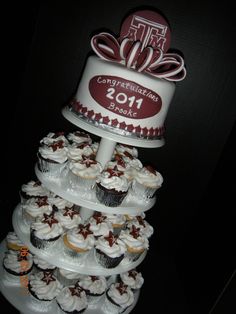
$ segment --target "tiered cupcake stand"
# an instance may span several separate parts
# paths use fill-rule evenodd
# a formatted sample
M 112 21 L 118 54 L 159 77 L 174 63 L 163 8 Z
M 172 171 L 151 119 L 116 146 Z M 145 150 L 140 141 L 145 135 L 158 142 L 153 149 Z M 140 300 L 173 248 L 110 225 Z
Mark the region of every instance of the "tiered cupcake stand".
M 77 272 L 82 274 L 110 276 L 109 282 L 115 281 L 117 275 L 130 270 L 138 266 L 144 259 L 146 255 L 146 250 L 135 262 L 131 262 L 125 259 L 116 267 L 111 269 L 107 269 L 99 265 L 93 251 L 85 260 L 81 259 L 75 260 L 65 255 L 62 241 L 59 240 L 53 247 L 48 250 L 41 250 L 34 247 L 30 241 L 30 227 L 24 223 L 22 218 L 21 205 L 19 204 L 14 210 L 12 219 L 14 231 L 22 242 L 27 246 L 30 251 L 46 261 L 58 267 Z M 84 221 L 92 215 L 93 211 L 100 211 L 106 213 L 138 215 L 154 206 L 156 199 L 154 198 L 147 201 L 137 200 L 132 194 L 128 194 L 120 206 L 112 208 L 101 204 L 97 199 L 94 190 L 88 195 L 79 194 L 70 189 L 67 181 L 67 177 L 62 175 L 60 179 L 53 179 L 38 170 L 37 164 L 35 170 L 36 175 L 43 185 L 51 191 L 63 198 L 71 202 L 80 206 L 80 213 L 81 217 Z M 164 144 L 164 140 L 151 140 L 136 138 L 131 136 L 127 136 L 107 130 L 96 125 L 92 125 L 84 119 L 77 116 L 70 111 L 69 107 L 65 107 L 62 111 L 63 116 L 69 121 L 76 126 L 100 137 L 101 139 L 96 157 L 96 160 L 100 162 L 103 167 L 107 161 L 111 160 L 114 149 L 117 142 L 133 146 L 150 148 L 159 147 Z M 4 280 L 3 272 L 2 261 L 6 247 L 5 240 L 1 243 L 0 250 L 0 256 L 1 260 L 0 267 L 0 288 L 2 293 L 9 302 L 19 311 L 23 314 L 35 314 L 39 313 L 54 314 L 61 313 L 54 301 L 48 306 L 40 308 L 35 306 L 31 301 L 31 297 L 27 292 L 27 288 L 23 287 L 19 284 L 13 284 Z M 89 306 L 85 313 L 88 314 L 106 314 L 102 307 L 104 299 L 101 299 L 95 308 Z M 139 291 L 135 295 L 135 300 L 132 306 L 127 309 L 124 314 L 130 313 L 137 303 L 139 296 Z

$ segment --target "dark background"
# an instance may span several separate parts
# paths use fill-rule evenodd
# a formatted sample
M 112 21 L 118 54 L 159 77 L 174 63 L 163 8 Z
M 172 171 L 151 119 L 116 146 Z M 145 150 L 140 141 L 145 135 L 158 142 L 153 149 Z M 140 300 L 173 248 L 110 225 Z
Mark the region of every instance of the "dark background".
M 187 68 L 187 76 L 184 81 L 177 83 L 177 88 L 166 119 L 166 143 L 163 147 L 154 149 L 138 149 L 141 161 L 149 160 L 155 164 L 164 177 L 163 187 L 159 191 L 156 205 L 147 214 L 147 220 L 155 227 L 155 232 L 150 241 L 150 249 L 144 261 L 139 267 L 145 279 L 145 283 L 138 303 L 133 313 L 141 313 L 143 307 L 162 314 L 177 313 L 186 314 L 209 313 L 233 272 L 235 265 L 235 159 L 234 151 L 236 106 L 235 101 L 235 20 L 232 6 L 226 1 L 219 3 L 212 1 L 196 2 L 191 4 L 187 1 L 134 1 L 117 2 L 105 1 L 90 2 L 70 1 L 53 2 L 35 1 L 17 4 L 7 4 L 4 8 L 5 17 L 2 29 L 2 96 L 1 117 L 2 137 L 1 240 L 12 229 L 11 220 L 12 212 L 19 201 L 19 187 L 34 177 L 34 167 L 39 140 L 50 131 L 69 131 L 77 129 L 61 115 L 61 108 L 68 103 L 75 92 L 82 72 L 86 55 L 91 51 L 90 38 L 93 32 L 104 27 L 118 35 L 121 21 L 129 10 L 144 5 L 153 6 L 163 12 L 170 22 L 172 30 L 172 47 L 183 52 Z M 213 314 L 228 314 L 235 313 L 235 305 L 232 300 L 235 292 L 232 280 L 214 309 Z M 9 306 L 8 313 L 14 313 L 14 309 L 1 297 L 2 304 Z

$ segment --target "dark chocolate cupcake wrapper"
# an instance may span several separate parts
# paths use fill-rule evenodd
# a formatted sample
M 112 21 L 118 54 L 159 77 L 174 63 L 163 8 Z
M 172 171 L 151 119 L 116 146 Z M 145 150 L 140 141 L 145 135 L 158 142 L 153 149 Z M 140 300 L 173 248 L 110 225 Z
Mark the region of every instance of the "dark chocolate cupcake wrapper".
M 54 244 L 60 237 L 60 236 L 47 240 L 43 240 L 35 236 L 34 231 L 35 230 L 31 230 L 30 235 L 30 240 L 33 246 L 39 249 L 46 249 L 53 245 L 54 245 Z
M 62 308 L 58 302 L 57 303 L 57 304 L 61 311 L 65 313 L 72 314 L 79 314 L 85 312 L 85 310 L 88 308 L 85 308 L 79 311 L 76 310 L 72 311 L 67 311 L 63 309 Z
M 120 205 L 126 196 L 127 194 L 127 192 L 116 192 L 111 190 L 107 190 L 103 188 L 100 184 L 96 184 L 95 188 L 96 192 L 96 196 L 99 201 L 106 206 L 111 207 L 116 207 Z
M 118 257 L 112 258 L 106 255 L 102 252 L 100 250 L 96 249 L 95 255 L 98 263 L 105 268 L 114 268 L 119 265 L 122 260 L 123 260 L 124 256 L 124 254 Z

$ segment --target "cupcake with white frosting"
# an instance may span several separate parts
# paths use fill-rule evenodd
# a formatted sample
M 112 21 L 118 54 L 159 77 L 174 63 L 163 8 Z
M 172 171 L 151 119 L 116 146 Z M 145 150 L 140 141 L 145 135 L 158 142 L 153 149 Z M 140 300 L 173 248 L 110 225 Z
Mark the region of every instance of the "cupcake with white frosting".
M 113 231 L 112 223 L 108 220 L 106 214 L 104 213 L 98 212 L 94 212 L 94 214 L 89 218 L 88 222 L 90 225 L 90 229 L 93 233 L 96 239 L 101 236 L 108 236 L 110 231 Z
M 118 167 L 113 167 L 115 168 L 110 168 L 104 169 L 100 175 L 98 177 L 96 181 L 96 196 L 100 203 L 110 207 L 116 207 L 120 205 L 123 201 L 127 194 L 128 193 L 129 185 L 127 178 L 124 176 L 124 172 L 121 171 L 116 168 Z
M 107 219 L 112 225 L 114 235 L 119 235 L 122 229 L 125 227 L 126 219 L 125 215 L 119 214 L 103 213 L 103 215 L 106 215 Z
M 155 194 L 157 190 L 161 187 L 163 182 L 163 178 L 161 174 L 154 169 L 154 168 L 150 166 L 146 166 L 136 172 L 132 184 L 132 191 L 135 197 L 139 198 L 137 199 L 147 200 L 154 197 Z
M 58 305 L 62 312 L 63 313 L 76 314 L 84 312 L 87 309 L 88 305 L 87 297 L 85 292 L 80 286 L 76 285 L 72 286 L 68 286 L 63 288 L 61 292 L 57 297 L 56 300 Z
M 30 181 L 22 185 L 21 188 L 20 193 L 21 203 L 24 204 L 25 202 L 26 201 L 31 198 L 41 198 L 47 196 L 49 196 L 50 192 L 49 191 L 46 187 L 44 187 L 40 181 L 30 180 Z
M 18 251 L 22 250 L 21 249 L 26 247 L 23 242 L 19 239 L 17 235 L 14 231 L 10 231 L 10 233 L 9 231 L 6 237 L 6 245 L 9 250 Z
M 115 153 L 117 153 L 121 155 L 125 155 L 125 152 L 129 153 L 131 155 L 136 158 L 138 157 L 138 151 L 136 147 L 129 145 L 121 143 L 117 143 L 115 147 Z
M 107 288 L 107 281 L 105 277 L 103 276 L 83 276 L 80 280 L 78 285 L 84 289 L 86 293 L 89 306 L 94 306 L 97 304 L 104 294 Z
M 145 250 L 149 248 L 149 243 L 148 239 L 145 235 L 141 233 L 139 228 L 137 228 L 133 225 L 131 225 L 131 227 L 121 231 L 120 236 L 120 238 L 126 246 L 127 251 L 126 253 L 126 257 L 131 261 L 136 261 Z
M 92 140 L 89 134 L 82 131 L 80 131 L 76 130 L 76 131 L 68 133 L 67 135 L 67 139 L 68 139 L 70 144 L 76 143 L 77 144 L 87 143 L 90 144 L 92 143 Z
M 4 278 L 4 280 L 14 283 L 21 284 L 21 280 L 23 283 L 23 276 L 26 280 L 28 278 L 25 278 L 29 275 L 32 270 L 33 266 L 33 258 L 32 254 L 27 251 L 26 254 L 19 251 L 8 250 L 5 254 L 3 258 Z
M 29 280 L 28 289 L 30 293 L 31 299 L 35 305 L 43 306 L 45 302 L 48 302 L 44 305 L 47 305 L 53 301 L 61 291 L 63 287 L 53 274 L 52 272 L 48 271 L 44 271 L 40 272 L 37 272 L 30 275 Z
M 83 155 L 85 156 L 89 156 L 93 154 L 93 150 L 90 144 L 88 143 L 76 144 L 78 143 L 72 143 L 72 144 L 68 146 L 68 159 L 71 161 L 77 161 L 81 160 Z
M 48 199 L 48 197 L 44 196 L 46 197 L 38 198 L 34 198 L 28 199 L 25 203 L 21 205 L 22 209 L 22 213 L 23 221 L 28 225 L 29 225 L 33 222 L 35 222 L 37 218 L 42 218 L 44 214 L 48 214 L 48 215 L 52 213 L 52 209 L 53 209 Z
M 129 287 L 122 282 L 113 283 L 106 292 L 106 296 L 105 301 L 102 307 L 105 313 L 122 313 L 134 303 L 134 294 L 130 287 Z
M 134 269 L 133 269 L 126 272 L 120 274 L 120 279 L 124 284 L 128 286 L 135 292 L 141 288 L 144 282 L 144 279 L 141 272 L 139 272 Z
M 74 209 L 73 205 L 72 207 L 66 207 L 55 212 L 55 217 L 60 223 L 65 231 L 77 227 L 81 222 L 81 217 L 78 211 Z
M 43 145 L 47 145 L 47 146 L 55 143 L 60 141 L 63 142 L 64 146 L 66 146 L 68 145 L 68 141 L 66 137 L 64 132 L 49 132 L 47 135 L 40 140 L 40 144 Z
M 63 236 L 63 240 L 65 249 L 65 254 L 69 255 L 71 257 L 75 258 L 80 257 L 84 257 L 94 248 L 95 240 L 93 233 L 90 229 L 90 224 L 86 224 L 86 225 L 81 224 L 76 228 L 70 229 L 70 230 L 66 232 Z
M 57 241 L 63 233 L 64 231 L 62 226 L 56 218 L 55 219 L 54 213 L 49 214 L 51 215 L 44 214 L 42 219 L 37 219 L 36 222 L 35 222 L 31 224 L 30 237 L 31 244 L 35 247 L 39 249 L 47 249 Z
M 59 178 L 62 174 L 63 172 L 66 168 L 68 160 L 68 149 L 65 145 L 65 143 L 61 140 L 48 145 L 45 144 L 40 146 L 38 150 L 38 167 L 40 171 L 45 173 L 46 174 L 50 177 L 55 178 Z
M 152 235 L 154 231 L 153 227 L 145 220 L 141 217 L 143 216 L 135 216 L 134 218 L 127 223 L 127 228 L 129 228 L 129 229 L 134 225 L 135 227 L 140 229 L 140 233 L 144 234 L 147 238 L 150 238 Z
M 83 193 L 89 192 L 93 187 L 96 181 L 97 176 L 101 173 L 102 169 L 102 167 L 100 163 L 95 160 L 95 156 L 93 155 L 88 156 L 82 155 L 82 159 L 76 162 L 70 162 L 69 167 L 70 171 L 69 172 L 69 182 L 72 189 Z
M 113 268 L 119 265 L 123 259 L 126 251 L 126 245 L 116 236 L 110 231 L 108 236 L 105 236 L 99 237 L 97 241 L 95 246 L 96 250 L 96 259 L 99 264 L 105 268 Z
M 53 209 L 53 211 L 57 211 L 61 209 L 63 209 L 67 207 L 70 208 L 74 207 L 74 209 L 79 209 L 73 203 L 63 198 L 56 194 L 52 193 L 51 194 L 48 199 L 49 203 L 52 205 Z
M 57 271 L 56 276 L 63 286 L 67 286 L 76 284 L 78 282 L 82 275 L 80 273 L 72 271 L 62 268 L 58 268 Z
M 56 266 L 39 257 L 38 255 L 34 255 L 33 257 L 33 261 L 35 268 L 39 271 L 54 271 L 56 268 Z

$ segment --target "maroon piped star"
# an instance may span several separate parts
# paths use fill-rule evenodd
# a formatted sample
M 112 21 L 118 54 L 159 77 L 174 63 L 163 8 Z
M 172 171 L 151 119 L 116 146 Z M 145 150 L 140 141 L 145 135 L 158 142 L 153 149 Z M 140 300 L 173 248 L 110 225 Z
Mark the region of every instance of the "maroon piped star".
M 49 147 L 51 147 L 53 151 L 57 151 L 56 150 L 64 147 L 64 143 L 61 139 L 60 141 L 58 141 L 49 145 Z
M 47 223 L 50 227 L 51 228 L 54 223 L 58 223 L 58 221 L 55 217 L 54 219 L 54 213 L 52 213 L 49 215 L 44 213 L 44 215 L 43 213 L 44 219 L 42 221 L 43 223 Z
M 112 231 L 109 231 L 109 235 L 104 237 L 104 239 L 108 241 L 110 247 L 114 246 L 113 245 L 116 241 L 118 236 L 115 236 Z
M 118 170 L 117 166 L 113 167 L 115 168 L 107 168 L 107 170 L 106 170 L 109 174 L 109 178 L 114 177 L 114 176 L 119 177 L 123 175 L 125 173 L 123 172 Z
M 116 162 L 117 160 L 117 165 L 122 166 L 120 167 L 126 168 L 126 165 L 121 155 L 120 154 L 116 154 L 115 157 Z
M 72 220 L 74 216 L 74 215 L 78 215 L 78 212 L 73 209 L 74 208 L 65 207 L 64 211 L 63 216 L 69 216 Z
M 96 222 L 97 225 L 101 223 L 106 220 L 107 216 L 102 215 L 102 213 L 98 212 L 97 212 L 93 214 L 93 218 L 97 221 Z
M 136 216 L 136 218 L 139 224 L 140 225 L 144 227 L 146 226 L 145 223 L 144 219 L 140 216 Z
M 120 295 L 124 295 L 122 294 L 127 293 L 127 287 L 129 287 L 122 282 L 120 282 L 119 285 L 117 285 L 116 289 L 119 291 Z
M 147 170 L 155 175 L 157 175 L 156 172 L 156 170 L 150 165 L 148 165 L 144 167 L 147 169 Z
M 88 156 L 82 155 L 83 161 L 82 159 L 81 163 L 86 165 L 87 169 L 88 168 L 93 164 L 97 164 L 97 161 L 93 159 L 93 154 L 92 156 Z
M 40 207 L 49 205 L 48 200 L 48 199 L 45 195 L 45 197 L 38 198 L 36 202 L 36 204 Z
M 43 184 L 39 181 L 35 181 L 33 185 L 35 187 L 41 186 Z
M 72 296 L 76 296 L 80 297 L 82 291 L 84 291 L 84 289 L 78 285 L 77 285 L 73 287 L 69 287 L 69 289 L 71 293 Z
M 47 283 L 45 284 L 47 285 L 51 283 L 49 282 L 55 281 L 56 281 L 56 280 L 55 276 L 54 278 L 52 272 L 48 271 L 44 271 L 43 274 L 43 278 L 41 280 Z
M 79 224 L 79 230 L 78 234 L 82 234 L 84 238 L 85 239 L 86 239 L 88 235 L 93 234 L 93 232 L 88 228 L 90 228 L 90 224 L 85 225 L 81 224 Z
M 131 271 L 128 271 L 128 276 L 133 278 L 135 280 L 137 276 L 138 272 L 137 274 L 137 271 L 133 270 L 129 270 Z
M 135 225 L 132 225 L 130 233 L 133 237 L 133 238 L 137 239 L 140 235 L 139 230 L 140 232 L 140 228 L 136 228 Z
M 123 152 L 124 156 L 125 156 L 131 160 L 135 159 L 134 158 L 129 152 L 125 151 L 124 150 L 124 154 Z

